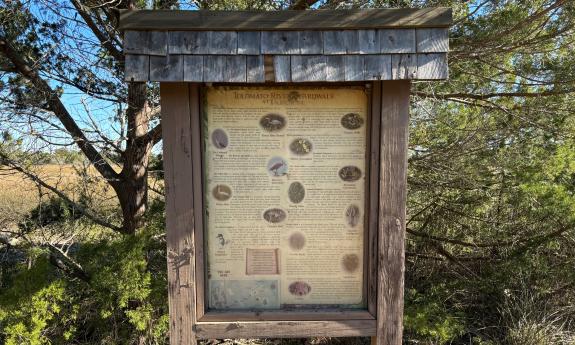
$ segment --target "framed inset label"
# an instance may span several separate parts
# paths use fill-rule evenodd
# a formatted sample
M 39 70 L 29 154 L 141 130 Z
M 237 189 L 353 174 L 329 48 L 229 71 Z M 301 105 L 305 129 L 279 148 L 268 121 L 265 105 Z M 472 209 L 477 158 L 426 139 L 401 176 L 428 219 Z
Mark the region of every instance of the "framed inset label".
M 366 308 L 365 284 L 366 188 L 368 137 L 368 95 L 364 87 L 238 87 L 218 86 L 205 88 L 201 130 L 203 137 L 204 236 L 206 256 L 206 297 L 208 310 L 290 309 L 295 306 L 312 307 Z

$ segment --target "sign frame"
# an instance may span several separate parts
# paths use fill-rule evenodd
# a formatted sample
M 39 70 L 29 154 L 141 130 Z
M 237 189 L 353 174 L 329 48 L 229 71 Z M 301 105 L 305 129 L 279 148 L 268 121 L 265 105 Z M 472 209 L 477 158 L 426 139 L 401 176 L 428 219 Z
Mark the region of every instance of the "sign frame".
M 168 280 L 169 284 L 171 336 L 171 344 L 196 344 L 197 339 L 230 338 L 268 338 L 324 336 L 328 337 L 371 336 L 375 344 L 383 344 L 380 339 L 396 339 L 384 344 L 401 344 L 401 328 L 397 330 L 403 316 L 403 291 L 407 146 L 407 134 L 410 80 L 367 82 L 371 93 L 368 106 L 368 113 L 371 119 L 367 124 L 369 164 L 369 188 L 366 192 L 369 208 L 367 240 L 368 256 L 366 271 L 367 295 L 367 310 L 261 311 L 246 312 L 230 311 L 206 311 L 203 291 L 205 284 L 203 269 L 205 253 L 203 242 L 203 211 L 201 110 L 201 83 L 161 83 L 161 93 L 167 204 Z M 336 83 L 312 83 L 313 86 L 336 86 Z M 358 83 L 343 83 L 338 86 L 358 85 Z

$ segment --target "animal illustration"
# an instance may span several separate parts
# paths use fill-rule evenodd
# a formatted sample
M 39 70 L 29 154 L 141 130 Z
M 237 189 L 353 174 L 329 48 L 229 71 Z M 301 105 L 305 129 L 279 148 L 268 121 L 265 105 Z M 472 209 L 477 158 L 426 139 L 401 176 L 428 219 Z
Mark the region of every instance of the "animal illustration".
M 355 205 L 351 205 L 346 209 L 346 214 L 347 222 L 349 226 L 354 227 L 359 223 L 360 217 L 360 212 L 359 208 Z
M 277 119 L 269 119 L 268 117 L 268 122 L 269 124 L 274 126 L 278 126 L 282 124 L 282 121 L 281 121 Z
M 229 186 L 221 184 L 219 184 L 214 187 L 212 192 L 213 196 L 216 200 L 223 201 L 230 199 L 232 192 Z
M 297 281 L 289 285 L 289 291 L 292 295 L 299 296 L 303 296 L 308 294 L 311 290 L 311 286 L 305 282 L 301 281 Z
M 224 130 L 217 128 L 212 134 L 212 141 L 214 146 L 218 149 L 225 149 L 228 145 L 228 139 L 227 135 Z
M 217 188 L 217 192 L 218 194 L 223 196 L 228 197 L 230 196 L 230 193 L 224 189 L 223 189 L 221 185 L 218 185 Z
M 276 163 L 269 168 L 270 171 L 273 172 L 274 176 L 279 176 L 285 175 L 285 172 L 281 173 L 281 175 L 280 174 L 279 170 L 285 166 L 286 166 L 286 162 L 282 160 L 282 161 Z
M 284 127 L 286 123 L 285 118 L 281 115 L 279 114 L 271 113 L 264 116 L 260 119 L 260 124 L 263 129 L 271 132 L 280 130 Z
M 263 216 L 265 220 L 271 223 L 278 223 L 282 221 L 286 218 L 286 212 L 282 210 L 277 208 L 273 208 L 266 211 L 265 211 Z
M 339 175 L 342 180 L 346 182 L 353 182 L 359 180 L 361 177 L 362 172 L 361 171 L 358 167 L 354 166 L 345 166 L 339 170 Z
M 224 248 L 229 242 L 229 240 L 225 240 L 224 236 L 221 233 L 216 236 L 216 237 L 219 243 L 220 247 L 220 248 Z
M 227 146 L 219 140 L 220 139 L 215 136 L 214 139 L 215 146 L 218 148 L 224 148 Z

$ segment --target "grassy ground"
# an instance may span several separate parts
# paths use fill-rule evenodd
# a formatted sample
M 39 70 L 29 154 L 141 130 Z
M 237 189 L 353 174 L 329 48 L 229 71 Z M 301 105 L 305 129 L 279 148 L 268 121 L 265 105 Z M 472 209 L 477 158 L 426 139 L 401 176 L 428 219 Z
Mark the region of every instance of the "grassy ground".
M 82 199 L 91 201 L 96 211 L 104 216 L 113 216 L 117 211 L 117 199 L 113 190 L 98 174 L 94 169 L 89 167 L 85 168 L 80 165 L 66 165 L 49 164 L 29 167 L 27 169 L 51 186 L 64 193 L 73 200 L 77 201 Z M 40 201 L 45 202 L 54 194 L 46 188 L 39 189 L 34 181 L 21 173 L 5 169 L 0 169 L 0 230 L 9 233 L 18 231 L 18 223 L 22 221 L 29 212 L 40 204 Z
M 89 193 L 95 204 L 103 206 L 117 206 L 117 201 L 114 192 L 101 178 L 93 168 L 87 169 L 87 175 L 83 179 L 77 170 L 82 168 L 81 166 L 48 164 L 29 168 L 37 175 L 49 184 L 64 192 L 70 197 L 77 200 L 82 192 Z M 10 171 L 0 169 L 0 215 L 13 214 L 23 214 L 37 206 L 40 200 L 40 192 L 35 183 L 21 173 Z M 150 177 L 150 185 L 156 189 L 161 187 L 159 182 Z M 48 190 L 42 189 L 44 199 L 51 194 Z M 157 197 L 156 192 L 150 191 L 150 197 Z

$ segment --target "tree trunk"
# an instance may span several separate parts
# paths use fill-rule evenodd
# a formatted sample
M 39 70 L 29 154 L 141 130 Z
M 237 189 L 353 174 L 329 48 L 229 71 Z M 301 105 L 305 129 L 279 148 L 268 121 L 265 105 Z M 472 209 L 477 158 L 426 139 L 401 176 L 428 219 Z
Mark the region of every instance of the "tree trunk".
M 141 226 L 142 218 L 146 212 L 148 199 L 148 164 L 149 158 L 153 144 L 149 137 L 148 131 L 150 115 L 151 111 L 147 101 L 147 87 L 146 83 L 128 83 L 128 107 L 126 113 L 127 120 L 126 147 L 123 156 L 123 165 L 118 185 L 114 188 L 118 196 L 123 215 L 123 228 L 126 233 L 133 234 Z

